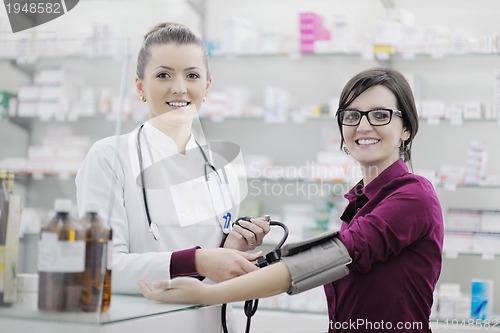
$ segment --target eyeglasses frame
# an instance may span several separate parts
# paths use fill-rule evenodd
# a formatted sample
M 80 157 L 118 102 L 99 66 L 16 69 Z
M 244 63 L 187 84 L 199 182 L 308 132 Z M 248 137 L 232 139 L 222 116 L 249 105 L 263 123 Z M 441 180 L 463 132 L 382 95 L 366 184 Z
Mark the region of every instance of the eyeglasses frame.
M 338 120 L 341 125 L 346 126 L 358 126 L 362 119 L 365 115 L 368 122 L 371 126 L 384 126 L 390 124 L 392 120 L 392 116 L 393 114 L 402 118 L 403 118 L 403 114 L 402 111 L 396 109 L 382 108 L 377 108 L 370 110 L 366 111 L 362 111 L 353 109 L 341 109 L 337 110 L 336 116 L 338 117 Z M 390 117 L 388 122 L 384 124 L 372 124 L 368 116 L 369 113 L 375 111 L 379 111 L 381 110 L 390 111 Z M 356 111 L 360 113 L 361 115 L 357 124 L 344 124 L 340 118 L 341 114 L 345 111 Z

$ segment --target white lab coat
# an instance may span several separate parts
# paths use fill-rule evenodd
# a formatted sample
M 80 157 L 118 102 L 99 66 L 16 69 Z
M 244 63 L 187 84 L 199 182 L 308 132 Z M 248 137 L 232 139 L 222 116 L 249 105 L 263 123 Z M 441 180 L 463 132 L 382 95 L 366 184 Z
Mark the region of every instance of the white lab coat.
M 99 204 L 98 213 L 106 219 L 109 215 L 113 230 L 112 273 L 112 292 L 125 293 L 140 293 L 136 282 L 140 279 L 150 282 L 170 278 L 170 261 L 172 252 L 197 246 L 204 248 L 215 248 L 220 246 L 223 236 L 219 221 L 213 215 L 214 208 L 204 178 L 183 184 L 181 190 L 174 193 L 151 177 L 146 177 L 146 188 L 151 186 L 157 189 L 147 189 L 147 199 L 152 221 L 158 224 L 160 232 L 160 240 L 155 240 L 149 230 L 143 198 L 142 189 L 138 184 L 139 164 L 137 149 L 137 129 L 127 134 L 103 139 L 95 143 L 89 151 L 76 177 L 77 199 L 80 217 L 85 214 L 85 202 L 94 202 Z M 141 149 L 143 157 L 144 169 L 165 158 L 177 154 L 177 148 L 173 140 L 146 121 L 141 134 Z M 229 176 L 230 183 L 229 190 L 235 198 L 234 202 L 239 203 L 237 177 Z M 172 167 L 178 170 L 161 170 L 167 175 L 173 172 L 182 174 L 187 167 L 181 164 Z M 206 216 L 203 212 L 211 212 L 212 217 L 193 224 L 193 216 Z M 199 150 L 192 136 L 185 148 Z M 238 214 L 236 206 L 231 209 L 234 219 Z M 199 168 L 203 168 L 203 160 L 200 152 Z

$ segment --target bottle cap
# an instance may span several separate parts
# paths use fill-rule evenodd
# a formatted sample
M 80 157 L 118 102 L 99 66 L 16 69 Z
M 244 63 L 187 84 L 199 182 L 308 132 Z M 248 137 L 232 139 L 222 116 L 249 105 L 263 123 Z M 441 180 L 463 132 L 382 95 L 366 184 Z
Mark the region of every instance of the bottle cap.
M 56 199 L 54 205 L 54 210 L 57 212 L 63 212 L 68 213 L 71 211 L 72 207 L 72 201 L 69 199 Z
M 7 173 L 7 187 L 10 192 L 12 192 L 14 187 L 14 181 L 15 175 L 14 171 L 10 170 L 8 170 Z
M 98 213 L 99 209 L 99 205 L 98 203 L 94 201 L 89 201 L 91 202 L 87 202 L 84 204 L 85 212 L 88 213 Z
M 4 178 L 6 179 L 8 178 L 7 174 L 8 170 L 2 169 L 0 169 L 0 178 Z

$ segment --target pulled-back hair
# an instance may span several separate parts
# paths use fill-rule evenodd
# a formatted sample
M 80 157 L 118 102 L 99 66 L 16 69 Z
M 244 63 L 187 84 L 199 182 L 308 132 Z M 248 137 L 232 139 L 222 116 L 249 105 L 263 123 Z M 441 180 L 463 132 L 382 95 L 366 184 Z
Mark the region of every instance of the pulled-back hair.
M 201 47 L 204 55 L 204 62 L 207 72 L 207 78 L 210 78 L 210 74 L 208 64 L 208 57 L 205 45 L 202 39 L 195 34 L 186 26 L 181 24 L 169 22 L 159 23 L 148 32 L 144 37 L 143 43 L 138 55 L 136 74 L 140 79 L 144 79 L 144 72 L 146 65 L 150 59 L 151 55 L 150 50 L 151 46 L 168 44 L 173 43 L 179 45 L 186 45 L 193 44 Z

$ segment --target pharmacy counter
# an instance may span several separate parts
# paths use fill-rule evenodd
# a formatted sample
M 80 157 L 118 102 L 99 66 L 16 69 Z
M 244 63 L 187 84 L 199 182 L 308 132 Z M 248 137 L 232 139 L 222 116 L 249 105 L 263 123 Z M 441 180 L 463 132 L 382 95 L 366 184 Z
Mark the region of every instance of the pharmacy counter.
M 141 296 L 113 295 L 110 308 L 107 313 L 100 315 L 96 313 L 50 313 L 37 311 L 35 303 L 17 304 L 9 308 L 0 308 L 0 326 L 2 332 L 17 333 L 35 332 L 40 333 L 126 333 L 149 332 L 172 332 L 181 333 L 204 332 L 221 332 L 220 314 L 221 306 L 198 306 L 165 304 L 148 300 Z M 193 319 L 196 312 L 196 320 Z

